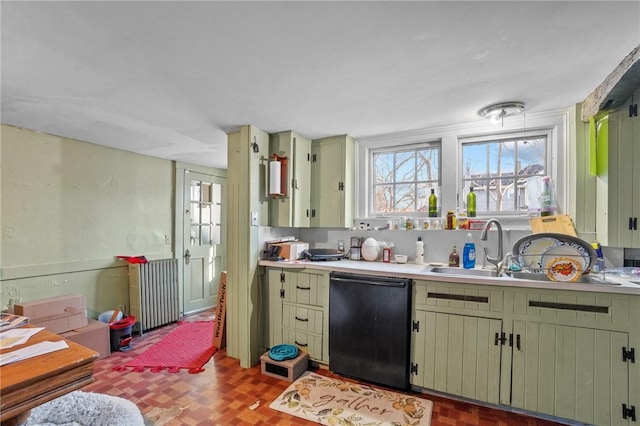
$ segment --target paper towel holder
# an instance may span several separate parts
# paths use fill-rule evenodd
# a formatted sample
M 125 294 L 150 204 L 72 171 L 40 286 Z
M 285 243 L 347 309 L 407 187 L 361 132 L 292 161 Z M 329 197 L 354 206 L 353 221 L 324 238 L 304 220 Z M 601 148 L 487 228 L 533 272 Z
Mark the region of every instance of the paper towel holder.
M 270 156 L 269 169 L 269 195 L 274 198 L 282 197 L 286 197 L 288 192 L 287 165 L 288 160 L 287 157 L 274 154 Z

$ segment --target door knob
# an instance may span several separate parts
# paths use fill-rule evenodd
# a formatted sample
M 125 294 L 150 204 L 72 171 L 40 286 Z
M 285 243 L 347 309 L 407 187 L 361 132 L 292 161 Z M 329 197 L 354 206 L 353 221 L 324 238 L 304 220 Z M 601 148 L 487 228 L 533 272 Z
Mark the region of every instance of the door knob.
M 184 256 L 185 260 L 185 262 L 187 265 L 189 264 L 191 255 L 190 256 L 190 251 L 187 249 Z

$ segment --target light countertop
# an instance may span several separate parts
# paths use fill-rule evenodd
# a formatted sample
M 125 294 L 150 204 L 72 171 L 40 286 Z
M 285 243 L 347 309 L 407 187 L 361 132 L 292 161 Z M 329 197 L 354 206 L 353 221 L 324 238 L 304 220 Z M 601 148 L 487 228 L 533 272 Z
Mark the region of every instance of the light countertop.
M 258 265 L 268 267 L 276 267 L 288 269 L 300 269 L 304 268 L 329 271 L 358 273 L 370 275 L 402 277 L 417 280 L 437 281 L 481 285 L 515 287 L 595 292 L 631 294 L 640 295 L 640 284 L 618 278 L 607 278 L 620 283 L 619 285 L 613 285 L 578 283 L 568 283 L 521 279 L 514 279 L 510 277 L 493 277 L 458 275 L 428 272 L 430 264 L 418 265 L 411 263 L 404 264 L 380 262 L 356 261 L 344 259 L 337 261 L 309 261 L 305 260 L 287 261 L 277 261 L 261 260 Z

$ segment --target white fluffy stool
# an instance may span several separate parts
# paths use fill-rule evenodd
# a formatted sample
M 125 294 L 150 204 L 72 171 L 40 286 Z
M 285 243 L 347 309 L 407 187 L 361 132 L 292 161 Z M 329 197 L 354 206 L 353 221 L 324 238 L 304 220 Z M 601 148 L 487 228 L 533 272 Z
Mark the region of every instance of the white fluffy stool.
M 57 426 L 61 425 L 68 426 L 114 426 L 118 425 L 137 426 L 144 426 L 143 416 L 135 404 L 123 398 L 101 394 L 75 391 L 33 408 L 24 426 Z

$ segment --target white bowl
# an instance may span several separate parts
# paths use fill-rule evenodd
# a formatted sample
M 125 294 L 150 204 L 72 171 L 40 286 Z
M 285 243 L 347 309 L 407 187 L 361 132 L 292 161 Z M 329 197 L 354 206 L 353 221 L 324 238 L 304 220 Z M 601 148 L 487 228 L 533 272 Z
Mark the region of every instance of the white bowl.
M 398 263 L 403 264 L 407 262 L 407 255 L 401 255 L 397 254 L 393 256 L 397 264 Z

